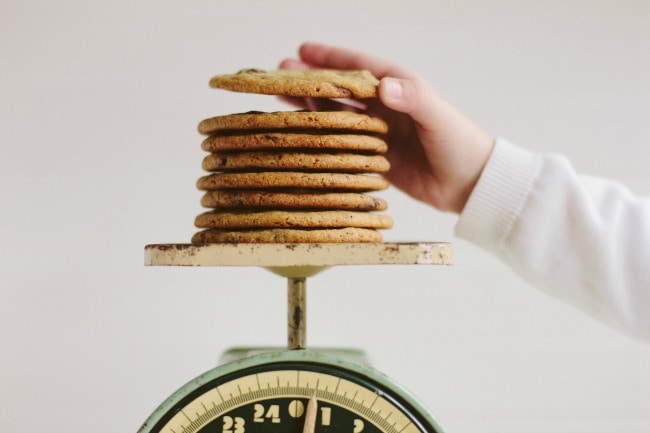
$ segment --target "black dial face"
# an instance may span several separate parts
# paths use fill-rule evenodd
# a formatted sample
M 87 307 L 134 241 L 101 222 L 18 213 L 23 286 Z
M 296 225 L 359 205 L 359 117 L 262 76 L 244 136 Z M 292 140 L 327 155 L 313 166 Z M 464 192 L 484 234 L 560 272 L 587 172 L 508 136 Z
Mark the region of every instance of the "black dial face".
M 174 404 L 157 420 L 148 420 L 155 425 L 145 424 L 141 432 L 172 433 L 410 433 L 441 432 L 436 426 L 429 422 L 427 416 L 417 409 L 397 390 L 378 383 L 368 376 L 350 369 L 324 364 L 286 361 L 264 364 L 243 369 L 214 378 L 201 384 Z

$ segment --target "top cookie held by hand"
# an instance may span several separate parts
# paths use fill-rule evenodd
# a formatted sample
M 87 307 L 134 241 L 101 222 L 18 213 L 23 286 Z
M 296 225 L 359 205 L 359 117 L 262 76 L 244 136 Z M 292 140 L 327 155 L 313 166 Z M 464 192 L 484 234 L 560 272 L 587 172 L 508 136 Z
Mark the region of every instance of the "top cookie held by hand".
M 251 93 L 297 97 L 350 98 L 370 98 L 377 97 L 377 88 L 379 80 L 367 70 L 350 71 L 321 69 L 301 70 L 279 70 L 267 71 L 256 69 L 244 69 L 235 74 L 220 75 L 213 77 L 210 81 L 210 87 L 245 93 Z

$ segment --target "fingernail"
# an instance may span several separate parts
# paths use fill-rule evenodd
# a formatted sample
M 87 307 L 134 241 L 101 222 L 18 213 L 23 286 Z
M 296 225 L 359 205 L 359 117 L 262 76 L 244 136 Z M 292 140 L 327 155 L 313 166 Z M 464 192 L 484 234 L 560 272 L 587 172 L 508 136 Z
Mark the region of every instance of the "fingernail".
M 401 99 L 403 94 L 403 90 L 401 82 L 399 80 L 392 78 L 384 78 L 384 84 L 387 95 L 390 99 L 397 100 Z

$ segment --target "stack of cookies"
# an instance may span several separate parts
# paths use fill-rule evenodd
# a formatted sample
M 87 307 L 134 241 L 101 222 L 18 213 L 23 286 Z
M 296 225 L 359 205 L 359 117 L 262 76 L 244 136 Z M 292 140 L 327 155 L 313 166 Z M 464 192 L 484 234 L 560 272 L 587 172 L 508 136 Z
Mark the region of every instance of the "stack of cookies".
M 197 216 L 194 224 L 203 230 L 193 236 L 192 243 L 382 242 L 382 236 L 378 230 L 392 227 L 392 218 L 375 212 L 387 209 L 386 201 L 366 193 L 387 188 L 389 183 L 379 175 L 390 169 L 385 155 L 388 146 L 381 136 L 387 132 L 387 125 L 382 120 L 349 111 L 295 111 L 270 113 L 254 112 L 225 115 L 204 120 L 199 125 L 199 132 L 207 136 L 201 148 L 209 153 L 201 165 L 209 174 L 200 178 L 196 184 L 204 193 L 200 203 L 210 210 Z M 237 91 L 298 97 L 363 98 L 376 96 L 377 80 L 366 72 L 318 71 L 272 71 L 246 70 L 237 74 L 217 76 L 211 80 L 211 86 Z

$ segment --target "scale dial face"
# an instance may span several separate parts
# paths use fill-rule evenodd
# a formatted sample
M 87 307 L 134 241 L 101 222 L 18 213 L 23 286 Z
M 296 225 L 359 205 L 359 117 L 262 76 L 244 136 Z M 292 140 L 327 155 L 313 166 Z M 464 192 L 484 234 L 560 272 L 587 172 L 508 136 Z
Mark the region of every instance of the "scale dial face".
M 409 394 L 383 375 L 360 363 L 343 358 L 305 350 L 266 353 L 220 366 L 197 378 L 179 390 L 160 406 L 144 424 L 138 433 L 442 433 L 442 429 L 422 406 Z

